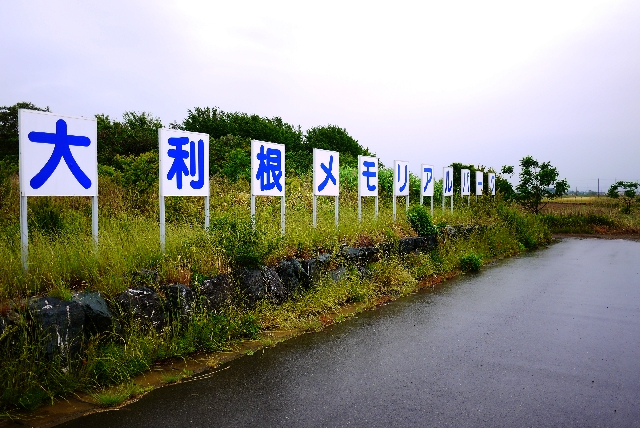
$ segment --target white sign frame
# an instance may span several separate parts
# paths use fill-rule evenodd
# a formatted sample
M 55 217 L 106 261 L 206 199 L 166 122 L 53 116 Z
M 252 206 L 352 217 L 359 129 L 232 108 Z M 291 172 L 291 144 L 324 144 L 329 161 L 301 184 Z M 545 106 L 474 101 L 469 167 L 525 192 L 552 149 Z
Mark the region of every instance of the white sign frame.
M 475 174 L 475 189 L 476 201 L 478 196 L 482 196 L 484 191 L 484 172 L 480 171 L 476 171 Z
M 489 193 L 491 196 L 495 196 L 496 192 L 496 174 L 494 173 L 487 173 L 488 177 Z
M 454 190 L 453 192 L 454 172 L 453 167 L 443 167 L 443 173 L 442 180 L 443 184 L 442 199 L 442 210 L 444 213 L 445 205 L 445 199 L 448 195 L 450 198 L 451 208 L 451 212 L 453 212 L 453 200 Z
M 159 128 L 158 132 L 159 156 L 159 198 L 160 236 L 161 250 L 165 252 L 166 238 L 165 211 L 165 196 L 189 196 L 204 197 L 205 217 L 205 230 L 209 230 L 210 216 L 209 134 L 203 133 L 198 133 L 166 128 Z M 180 157 L 181 161 L 177 160 L 178 158 L 170 156 L 170 152 L 180 151 L 188 157 Z M 183 139 L 179 144 L 170 144 L 169 139 Z M 194 182 L 201 182 L 200 187 L 194 187 Z M 182 168 L 179 167 L 182 161 Z
M 379 162 L 377 157 L 366 156 L 358 155 L 358 219 L 360 223 L 362 220 L 362 203 L 361 198 L 367 196 L 371 196 L 375 197 L 375 217 L 378 218 L 378 210 L 379 170 Z M 375 172 L 374 176 L 368 176 L 364 179 L 366 173 L 370 173 Z M 365 162 L 370 163 L 374 163 L 374 165 L 364 166 Z M 369 186 L 374 186 L 373 190 L 369 189 Z M 369 168 L 375 168 L 372 170 Z
M 286 202 L 285 198 L 286 184 L 286 152 L 285 145 L 257 140 L 251 140 L 251 221 L 255 230 L 255 196 L 277 196 L 281 197 L 281 235 L 284 236 L 285 232 L 285 220 Z M 267 179 L 270 186 L 273 185 L 270 189 L 260 189 L 261 179 L 258 174 L 261 170 L 261 162 L 257 155 L 266 156 L 265 162 L 262 166 L 268 166 L 268 160 L 272 150 L 276 150 L 280 151 L 280 168 L 281 176 L 277 177 L 270 176 L 267 170 Z M 281 184 L 279 189 L 277 184 Z M 263 171 L 262 175 L 266 174 Z
M 317 196 L 333 196 L 335 199 L 335 226 L 338 227 L 339 221 L 339 201 L 340 179 L 339 152 L 313 148 L 313 213 L 312 217 L 313 221 L 313 228 L 317 227 Z M 330 172 L 332 173 L 331 178 L 327 173 L 325 168 L 329 168 Z M 322 191 L 319 187 L 323 187 Z
M 420 205 L 423 205 L 423 199 L 426 195 L 431 198 L 431 214 L 433 217 L 433 207 L 434 203 L 433 199 L 434 193 L 434 185 L 435 181 L 434 172 L 434 166 L 429 164 L 421 164 L 421 190 Z M 430 178 L 428 176 L 430 170 Z
M 393 177 L 393 221 L 396 222 L 396 197 L 403 196 L 405 197 L 406 210 L 408 210 L 409 206 L 410 181 L 409 162 L 397 160 L 394 160 Z M 405 175 L 405 181 L 402 187 L 401 183 L 403 170 Z M 404 189 L 400 189 L 403 187 L 404 185 Z
M 87 196 L 92 198 L 92 234 L 96 250 L 98 243 L 98 186 L 97 141 L 97 119 L 65 115 L 24 109 L 18 109 L 18 116 L 20 197 L 20 212 L 21 248 L 23 269 L 26 273 L 28 266 L 28 196 Z M 60 137 L 64 137 L 65 144 L 60 143 Z
M 470 196 L 471 192 L 470 187 L 470 170 L 468 169 L 461 169 L 461 196 Z

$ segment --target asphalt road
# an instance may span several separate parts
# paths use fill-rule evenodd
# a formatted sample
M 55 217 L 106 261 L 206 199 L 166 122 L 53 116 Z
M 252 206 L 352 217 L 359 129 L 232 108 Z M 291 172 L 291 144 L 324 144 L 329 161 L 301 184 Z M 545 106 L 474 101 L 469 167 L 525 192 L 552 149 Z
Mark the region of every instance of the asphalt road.
M 497 427 L 640 426 L 640 242 L 568 239 L 543 250 L 488 267 L 478 275 L 465 275 L 435 292 L 425 292 L 400 300 L 317 333 L 305 335 L 229 363 L 226 368 L 205 379 L 159 389 L 121 410 L 100 413 L 65 423 L 63 427 L 243 427 L 252 426 L 331 427 L 354 426 L 373 427 L 406 426 Z

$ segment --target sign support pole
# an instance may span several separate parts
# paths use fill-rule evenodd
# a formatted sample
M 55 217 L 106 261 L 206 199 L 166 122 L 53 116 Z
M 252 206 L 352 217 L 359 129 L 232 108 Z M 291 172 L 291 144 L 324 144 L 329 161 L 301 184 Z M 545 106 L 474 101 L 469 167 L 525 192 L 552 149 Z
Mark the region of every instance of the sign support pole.
M 98 195 L 90 197 L 92 198 L 92 233 L 96 251 L 98 248 Z
M 160 240 L 161 250 L 164 254 L 165 251 L 166 241 L 165 216 L 165 202 L 164 197 L 161 193 L 160 200 Z
M 205 196 L 205 229 L 208 233 L 209 230 L 210 222 L 210 196 Z
M 21 250 L 23 270 L 26 273 L 28 269 L 28 234 L 27 207 L 28 209 L 27 200 L 27 196 L 21 195 L 20 200 L 20 218 L 21 240 Z
M 359 191 L 358 193 L 358 221 L 361 222 L 362 222 L 362 201 Z
M 451 213 L 453 213 L 453 204 L 454 206 L 453 201 L 454 197 L 452 194 L 450 197 Z
M 393 222 L 397 221 L 396 220 L 396 197 L 394 194 L 393 199 Z
M 284 194 L 281 198 L 281 236 L 283 236 L 284 238 L 285 232 L 285 216 L 286 202 Z
M 431 215 L 433 219 L 434 209 L 434 197 L 432 196 L 430 197 L 431 201 Z
M 406 206 L 405 205 L 405 210 L 408 211 L 409 207 L 409 196 L 408 194 L 405 198 Z
M 336 228 L 338 228 L 339 222 L 339 196 L 335 196 L 335 224 Z
M 315 195 L 313 195 L 312 205 L 313 209 L 313 216 L 312 214 L 313 222 L 313 227 L 316 228 L 317 226 L 317 196 Z
M 378 200 L 379 202 L 379 198 L 376 194 L 375 199 L 375 216 L 376 220 L 378 217 L 379 207 Z
M 252 227 L 255 232 L 256 226 L 256 199 L 255 195 L 251 194 L 250 207 L 250 211 Z

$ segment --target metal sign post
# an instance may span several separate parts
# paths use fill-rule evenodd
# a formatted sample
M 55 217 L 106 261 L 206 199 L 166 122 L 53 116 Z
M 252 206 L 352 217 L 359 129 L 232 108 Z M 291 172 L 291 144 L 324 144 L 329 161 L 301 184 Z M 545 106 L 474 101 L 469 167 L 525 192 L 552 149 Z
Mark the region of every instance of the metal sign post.
M 209 169 L 209 134 L 196 133 L 172 129 L 160 128 L 158 132 L 159 148 L 159 187 L 160 209 L 160 243 L 161 249 L 164 253 L 166 247 L 165 196 L 199 196 L 204 197 L 204 216 L 205 230 L 209 230 L 209 210 L 210 192 Z

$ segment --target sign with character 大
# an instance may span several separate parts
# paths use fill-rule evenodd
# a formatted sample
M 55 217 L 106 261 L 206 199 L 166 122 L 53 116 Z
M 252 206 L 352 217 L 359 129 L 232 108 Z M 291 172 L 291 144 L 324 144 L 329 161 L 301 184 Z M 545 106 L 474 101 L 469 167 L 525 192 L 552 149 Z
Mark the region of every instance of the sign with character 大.
M 21 195 L 26 196 L 98 196 L 97 154 L 97 119 L 57 115 L 52 113 L 19 109 L 19 171 Z
M 161 196 L 210 196 L 209 181 L 209 134 L 196 133 L 164 128 L 159 130 L 160 192 Z

